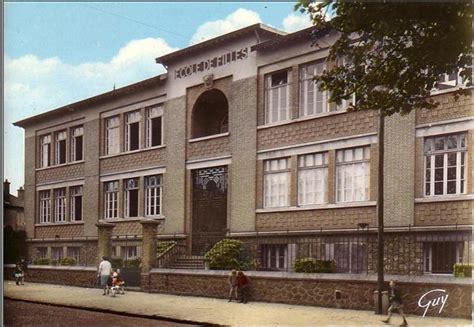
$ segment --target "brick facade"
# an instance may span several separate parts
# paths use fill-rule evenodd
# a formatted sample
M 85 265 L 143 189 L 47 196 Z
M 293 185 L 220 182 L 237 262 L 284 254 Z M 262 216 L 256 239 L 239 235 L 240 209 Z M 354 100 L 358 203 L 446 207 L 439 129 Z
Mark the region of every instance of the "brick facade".
M 358 223 L 367 223 L 371 226 L 376 226 L 376 216 L 375 207 L 371 206 L 367 207 L 342 208 L 334 209 L 307 210 L 269 213 L 258 213 L 256 219 L 256 229 L 259 231 L 265 231 L 276 230 L 276 231 L 317 229 L 327 229 L 350 228 L 357 229 Z
M 100 162 L 100 173 L 103 174 L 114 173 L 118 173 L 124 171 L 147 168 L 158 166 L 163 166 L 166 162 L 166 153 L 165 149 L 161 148 L 159 149 L 145 150 L 134 153 L 126 153 L 108 158 L 102 158 Z
M 448 201 L 428 203 L 419 203 L 415 204 L 415 225 L 418 226 L 441 225 L 468 225 L 472 224 L 473 218 L 473 204 L 471 199 L 466 201 Z
M 208 158 L 217 157 L 226 155 L 230 155 L 230 142 L 228 136 L 221 137 L 215 138 L 189 143 L 187 151 L 187 156 L 188 160 L 192 160 Z
M 470 117 L 473 116 L 474 112 L 472 100 L 472 90 L 466 90 L 470 93 L 466 96 L 462 96 L 456 101 L 453 93 L 449 93 L 433 96 L 433 99 L 439 103 L 438 107 L 432 110 L 421 110 L 416 113 L 416 125 L 431 123 L 448 120 Z
M 41 238 L 39 239 L 48 238 L 55 238 L 57 234 L 62 238 L 80 237 L 84 235 L 83 229 L 83 225 L 81 224 L 68 225 L 64 224 L 65 225 L 49 226 L 40 226 L 36 227 L 35 232 L 35 238 Z
M 54 167 L 40 170 L 36 174 L 36 183 L 38 184 L 50 182 L 56 182 L 71 179 L 84 178 L 84 163 L 78 163 L 76 164 L 69 164 L 65 166 Z

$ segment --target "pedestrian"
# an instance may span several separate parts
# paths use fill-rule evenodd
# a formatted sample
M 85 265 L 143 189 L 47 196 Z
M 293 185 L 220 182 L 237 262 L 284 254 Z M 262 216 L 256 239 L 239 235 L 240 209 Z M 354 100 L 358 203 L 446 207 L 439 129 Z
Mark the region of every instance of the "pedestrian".
M 27 262 L 23 257 L 20 261 L 21 268 L 22 270 L 21 281 L 21 285 L 24 285 L 25 276 L 27 271 Z
M 112 271 L 112 266 L 110 262 L 108 261 L 106 256 L 103 256 L 101 262 L 100 262 L 97 275 L 100 280 L 100 284 L 103 288 L 104 293 L 102 294 L 105 295 L 109 292 L 108 289 L 108 284 Z
M 389 295 L 389 302 L 388 315 L 387 319 L 382 321 L 383 322 L 388 324 L 392 315 L 392 311 L 396 310 L 401 314 L 403 318 L 403 323 L 399 326 L 408 326 L 407 320 L 405 315 L 403 311 L 403 305 L 402 300 L 401 293 L 399 288 L 394 280 L 390 280 L 389 284 L 390 288 Z
M 22 286 L 23 284 L 22 280 L 23 276 L 23 270 L 20 262 L 17 262 L 15 267 L 14 276 L 16 284 L 16 285 L 20 285 L 20 281 Z
M 238 289 L 240 296 L 240 301 L 238 302 L 246 304 L 248 301 L 249 283 L 249 279 L 242 271 L 238 271 Z
M 233 297 L 237 302 L 238 298 L 238 279 L 237 272 L 234 268 L 229 275 L 228 280 L 228 281 L 230 289 L 229 294 L 229 298 L 228 302 L 231 302 Z

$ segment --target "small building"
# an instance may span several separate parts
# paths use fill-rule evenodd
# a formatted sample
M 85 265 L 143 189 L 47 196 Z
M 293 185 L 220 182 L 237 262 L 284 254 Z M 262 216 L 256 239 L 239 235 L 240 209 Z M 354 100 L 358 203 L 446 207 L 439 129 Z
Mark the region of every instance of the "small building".
M 328 93 L 319 91 L 312 78 L 330 65 L 343 64 L 327 62 L 329 47 L 312 47 L 311 28 L 287 34 L 261 24 L 255 24 L 157 58 L 167 69 L 167 73 L 16 122 L 25 132 L 25 219 L 31 256 L 53 258 L 74 257 L 79 263 L 92 265 L 97 261 L 98 223 L 113 223 L 111 255 L 129 261 L 142 256 L 142 222 L 148 220 L 160 221 L 155 240 L 173 240 L 184 245 L 188 254 L 201 255 L 222 238 L 242 239 L 259 269 L 291 270 L 296 259 L 308 257 L 335 261 L 337 271 L 343 273 L 370 273 L 376 270 L 378 117 L 376 112 L 353 112 L 346 110 L 353 98 L 338 105 L 328 102 Z M 463 96 L 455 102 L 453 92 L 464 86 L 457 76 L 445 76 L 431 96 L 441 104 L 436 110 L 423 110 L 403 116 L 395 115 L 386 119 L 384 168 L 386 272 L 402 274 L 452 273 L 454 262 L 471 262 L 474 187 L 472 170 L 474 124 L 472 96 Z M 328 46 L 337 38 L 333 32 L 320 32 L 318 44 Z
M 3 223 L 4 227 L 9 226 L 14 230 L 25 230 L 24 205 L 24 190 L 21 186 L 17 191 L 17 196 L 10 194 L 10 183 L 7 178 L 3 183 L 3 192 L 4 200 L 3 198 L 4 208 Z

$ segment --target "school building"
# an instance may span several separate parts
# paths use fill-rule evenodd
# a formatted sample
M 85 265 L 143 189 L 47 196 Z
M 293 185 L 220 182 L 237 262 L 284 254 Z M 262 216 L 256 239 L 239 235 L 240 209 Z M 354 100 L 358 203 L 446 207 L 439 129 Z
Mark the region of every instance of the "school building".
M 318 46 L 312 46 L 311 28 L 287 34 L 261 24 L 255 24 L 157 58 L 156 62 L 165 66 L 167 73 L 16 122 L 25 132 L 25 217 L 30 259 L 73 257 L 81 265 L 95 265 L 101 253 L 128 260 L 139 258 L 148 262 L 146 269 L 156 266 L 153 252 L 157 241 L 174 239 L 182 250 L 168 256 L 170 261 L 188 257 L 195 260 L 219 240 L 229 238 L 243 240 L 259 270 L 291 270 L 296 258 L 310 257 L 336 261 L 336 271 L 343 273 L 370 273 L 376 270 L 376 256 L 378 160 L 378 111 L 348 112 L 347 107 L 353 98 L 340 104 L 328 103 L 328 93 L 319 91 L 311 79 L 333 63 L 325 59 L 337 35 L 327 31 L 316 34 Z M 388 117 L 385 122 L 384 209 L 386 272 L 401 274 L 452 273 L 454 263 L 472 263 L 473 175 L 474 114 L 471 96 L 461 96 L 456 102 L 452 92 L 463 87 L 458 74 L 442 77 L 431 96 L 440 103 L 439 108 Z

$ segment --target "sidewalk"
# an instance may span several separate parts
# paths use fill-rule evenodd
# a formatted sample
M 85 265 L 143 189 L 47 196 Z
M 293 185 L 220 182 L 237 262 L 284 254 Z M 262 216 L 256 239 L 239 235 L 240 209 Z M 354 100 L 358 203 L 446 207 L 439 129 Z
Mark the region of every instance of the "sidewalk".
M 114 298 L 107 296 L 102 296 L 102 290 L 98 289 L 73 287 L 47 284 L 27 283 L 22 286 L 18 286 L 12 281 L 4 281 L 4 296 L 9 298 L 81 308 L 97 309 L 112 312 L 126 313 L 134 315 L 165 318 L 193 323 L 238 326 L 261 325 L 271 326 L 276 325 L 305 325 L 309 326 L 334 325 L 376 325 L 383 326 L 380 320 L 384 318 L 369 311 L 350 310 L 256 302 L 246 304 L 230 303 L 226 300 L 200 297 L 182 296 L 136 292 L 128 292 L 124 295 L 118 295 Z M 471 326 L 471 320 L 461 319 L 408 316 L 409 326 L 420 325 L 452 325 Z M 401 317 L 395 314 L 392 320 L 393 326 L 398 326 L 401 322 Z

